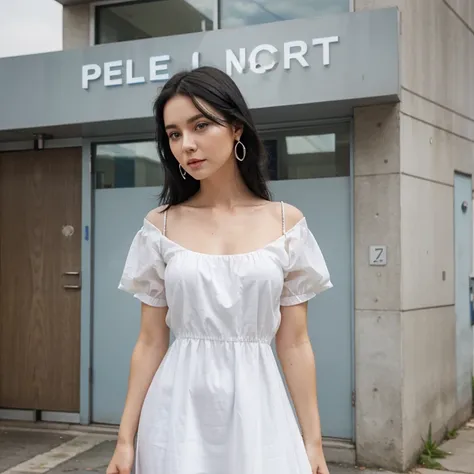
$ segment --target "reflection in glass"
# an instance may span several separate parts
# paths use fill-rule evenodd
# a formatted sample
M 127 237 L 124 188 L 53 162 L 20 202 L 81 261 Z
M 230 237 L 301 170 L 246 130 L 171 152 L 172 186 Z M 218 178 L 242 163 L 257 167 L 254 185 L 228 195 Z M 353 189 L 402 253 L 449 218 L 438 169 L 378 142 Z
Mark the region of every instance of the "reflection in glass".
M 213 30 L 213 15 L 214 0 L 155 0 L 99 6 L 96 10 L 96 44 L 100 44 L 174 35 Z
M 348 122 L 338 124 L 310 127 L 304 129 L 287 131 L 283 130 L 261 133 L 268 158 L 268 175 L 270 180 L 285 180 L 326 178 L 350 175 L 350 130 Z M 163 186 L 164 180 L 164 173 L 155 142 L 151 141 L 128 142 L 109 144 L 96 144 L 93 165 L 96 189 L 151 187 Z
M 345 176 L 350 176 L 350 137 L 348 124 L 338 124 L 333 126 L 315 127 L 299 131 L 286 132 L 282 131 L 264 135 L 264 142 L 269 158 L 269 176 L 272 180 L 308 179 Z
M 220 28 L 233 28 L 248 25 L 254 25 L 301 18 L 310 18 L 317 15 L 332 13 L 337 13 L 349 11 L 349 0 L 220 0 Z
M 95 185 L 96 189 L 113 188 L 129 188 L 153 186 L 161 186 L 164 180 L 164 176 L 161 163 L 154 142 L 142 142 L 111 144 L 102 144 L 96 145 L 94 159 L 94 165 Z

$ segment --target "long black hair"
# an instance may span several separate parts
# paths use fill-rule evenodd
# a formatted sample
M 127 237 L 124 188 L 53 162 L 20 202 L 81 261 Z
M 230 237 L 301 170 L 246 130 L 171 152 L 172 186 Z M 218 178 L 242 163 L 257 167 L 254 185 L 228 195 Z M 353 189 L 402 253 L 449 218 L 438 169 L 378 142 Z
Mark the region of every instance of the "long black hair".
M 234 81 L 224 72 L 216 68 L 205 66 L 188 71 L 178 72 L 167 81 L 154 103 L 153 109 L 156 126 L 156 138 L 158 150 L 164 169 L 164 183 L 160 198 L 161 203 L 170 206 L 182 203 L 186 201 L 198 192 L 200 185 L 199 181 L 188 175 L 184 181 L 181 175 L 178 162 L 172 153 L 169 144 L 169 139 L 165 129 L 163 113 L 166 103 L 177 94 L 189 97 L 197 109 L 208 119 L 221 126 L 230 125 L 239 125 L 244 128 L 240 140 L 246 148 L 246 156 L 244 161 L 237 160 L 237 164 L 244 182 L 251 192 L 258 197 L 267 200 L 271 200 L 271 195 L 267 185 L 267 165 L 266 152 L 243 96 Z M 215 109 L 224 119 L 214 116 L 199 103 L 199 99 L 204 101 Z

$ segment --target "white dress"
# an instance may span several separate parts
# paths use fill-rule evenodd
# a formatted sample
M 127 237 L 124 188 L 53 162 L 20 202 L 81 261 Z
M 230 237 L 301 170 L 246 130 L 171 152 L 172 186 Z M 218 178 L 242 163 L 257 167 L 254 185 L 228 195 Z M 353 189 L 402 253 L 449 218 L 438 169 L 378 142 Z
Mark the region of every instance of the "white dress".
M 280 305 L 293 305 L 306 301 L 332 286 L 327 267 L 319 247 L 304 217 L 293 228 L 286 232 L 284 226 L 282 236 L 262 248 L 248 253 L 228 255 L 209 255 L 186 249 L 165 237 L 166 225 L 162 232 L 146 219 L 132 242 L 119 288 L 129 292 L 146 304 L 159 307 L 168 306 L 166 321 L 175 337 L 152 381 L 142 408 L 137 437 L 136 474 L 312 474 L 300 432 L 292 409 L 270 344 L 280 324 Z

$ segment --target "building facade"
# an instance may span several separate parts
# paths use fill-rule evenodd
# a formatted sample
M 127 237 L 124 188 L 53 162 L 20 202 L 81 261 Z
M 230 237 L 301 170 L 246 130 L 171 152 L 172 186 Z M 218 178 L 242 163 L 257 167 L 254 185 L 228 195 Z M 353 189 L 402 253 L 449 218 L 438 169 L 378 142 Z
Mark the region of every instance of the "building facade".
M 163 177 L 154 141 L 152 102 L 162 84 L 174 72 L 206 64 L 222 68 L 238 83 L 253 113 L 269 155 L 270 186 L 275 199 L 290 202 L 303 210 L 326 258 L 335 288 L 309 303 L 309 329 L 317 361 L 318 396 L 328 459 L 404 471 L 416 461 L 431 422 L 436 439 L 463 423 L 472 413 L 473 333 L 471 324 L 470 285 L 473 268 L 474 78 L 474 6 L 470 0 L 294 0 L 290 2 L 237 0 L 63 1 L 63 52 L 0 59 L 0 417 L 105 424 L 119 424 L 127 387 L 129 360 L 139 327 L 139 304 L 116 290 L 128 247 L 148 210 L 155 207 Z

